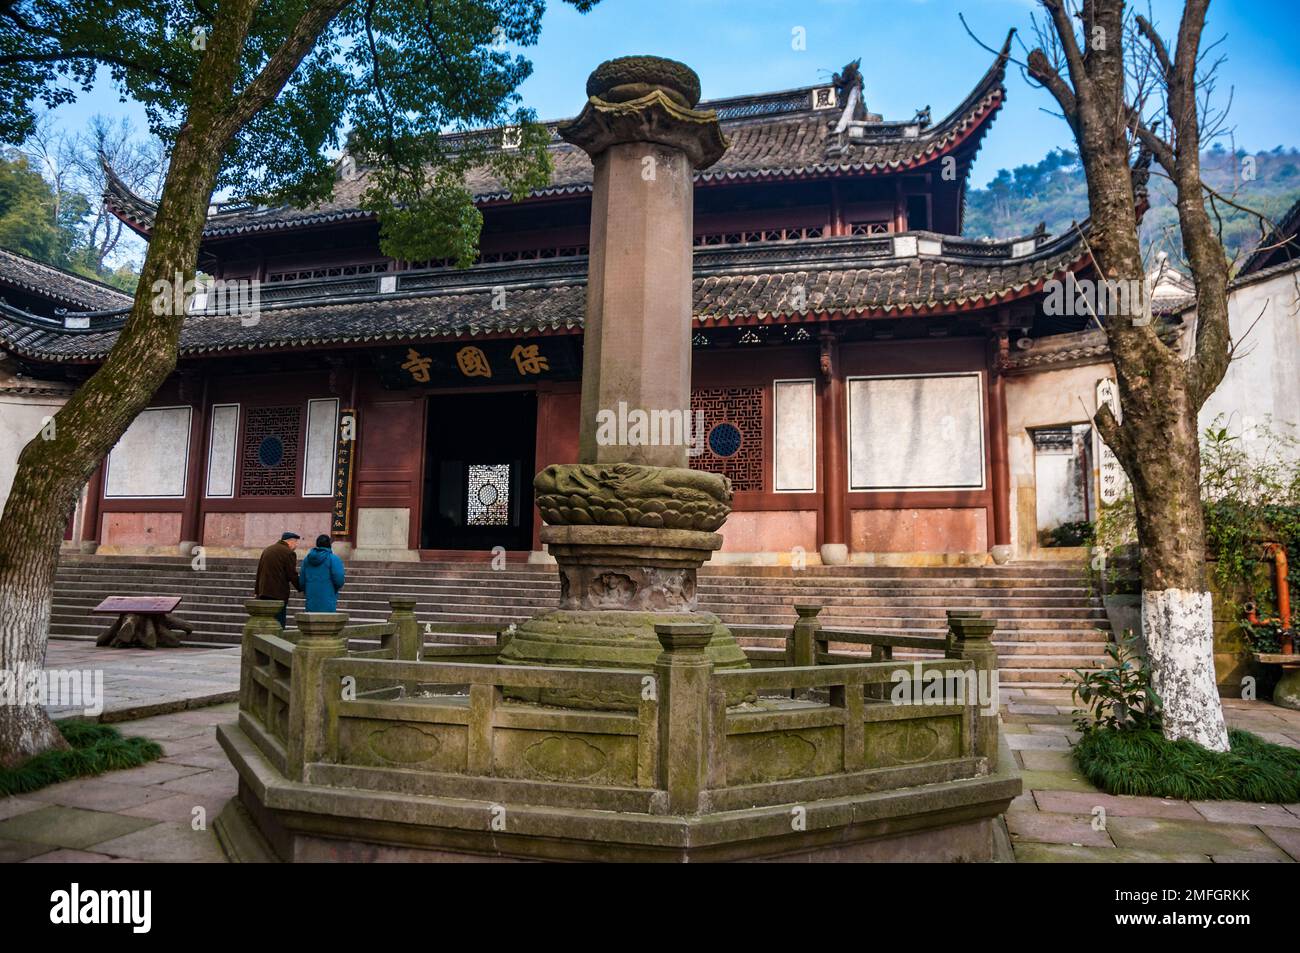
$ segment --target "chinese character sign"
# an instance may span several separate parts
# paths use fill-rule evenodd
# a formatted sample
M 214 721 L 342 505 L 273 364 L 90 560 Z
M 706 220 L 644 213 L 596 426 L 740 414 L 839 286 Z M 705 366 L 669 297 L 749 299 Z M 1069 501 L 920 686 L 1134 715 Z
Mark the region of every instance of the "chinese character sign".
M 1096 435 L 1096 457 L 1098 465 L 1099 498 L 1104 505 L 1113 504 L 1123 496 L 1127 488 L 1127 478 L 1117 458 L 1111 449 L 1104 443 L 1094 427 Z M 1098 381 L 1096 390 L 1097 408 L 1106 405 L 1110 407 L 1117 420 L 1121 419 L 1117 383 L 1112 379 L 1103 379 Z
M 350 524 L 353 478 L 354 458 L 358 432 L 356 409 L 346 409 L 340 412 L 334 480 L 334 499 L 331 520 L 331 536 L 350 536 L 351 528 Z
M 455 388 L 470 385 L 493 385 L 542 380 L 577 380 L 581 373 L 581 335 L 557 335 L 529 340 L 506 338 L 475 341 L 426 344 L 416 343 L 374 352 L 374 362 L 384 386 L 389 389 L 403 389 L 422 386 Z

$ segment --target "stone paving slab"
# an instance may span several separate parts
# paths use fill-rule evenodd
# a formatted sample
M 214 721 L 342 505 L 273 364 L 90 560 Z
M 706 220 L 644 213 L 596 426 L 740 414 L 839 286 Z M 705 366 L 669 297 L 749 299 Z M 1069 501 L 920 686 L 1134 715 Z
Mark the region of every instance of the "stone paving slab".
M 53 639 L 48 642 L 45 666 L 47 670 L 102 672 L 104 697 L 99 721 L 116 722 L 228 702 L 237 699 L 239 672 L 239 647 L 215 649 L 180 648 L 159 650 L 99 648 L 88 642 Z M 92 717 L 79 708 L 50 705 L 46 710 L 54 717 Z
M 1300 861 L 1300 830 L 1293 828 L 1281 828 L 1265 826 L 1260 829 L 1276 844 L 1294 860 Z
M 1235 801 L 1193 801 L 1192 805 L 1205 819 L 1218 823 L 1300 828 L 1300 816 L 1290 812 L 1284 806 L 1275 804 L 1263 804 Z
M 1116 848 L 1077 847 L 1070 845 L 1035 843 L 1023 843 L 1014 846 L 1016 861 L 1023 863 L 1212 863 L 1209 856 L 1197 853 L 1174 854 Z
M 1129 816 L 1140 816 L 1201 821 L 1206 819 L 1194 806 L 1184 801 L 1148 797 L 1118 796 L 1099 792 L 1051 791 L 1038 791 L 1033 794 L 1039 810 L 1050 813 L 1086 813 L 1091 815 L 1095 808 L 1103 808 L 1108 816 L 1118 817 Z
M 1095 847 L 1115 847 L 1111 838 L 1104 829 L 1094 829 L 1094 818 L 1089 814 L 1068 815 L 1040 812 L 1013 813 L 1006 816 L 1008 829 L 1011 835 L 1013 846 L 1019 841 Z
M 97 851 L 108 855 L 153 862 L 224 862 L 225 857 L 216 839 L 209 831 L 194 831 L 188 823 L 162 822 L 146 828 L 96 845 Z
M 1054 734 L 1012 733 L 1008 732 L 1005 736 L 1007 744 L 1013 751 L 1030 750 L 1069 750 L 1071 742 L 1068 737 Z
M 150 821 L 107 812 L 51 804 L 38 810 L 23 813 L 0 823 L 0 840 L 18 841 L 50 847 L 85 848 L 151 825 Z

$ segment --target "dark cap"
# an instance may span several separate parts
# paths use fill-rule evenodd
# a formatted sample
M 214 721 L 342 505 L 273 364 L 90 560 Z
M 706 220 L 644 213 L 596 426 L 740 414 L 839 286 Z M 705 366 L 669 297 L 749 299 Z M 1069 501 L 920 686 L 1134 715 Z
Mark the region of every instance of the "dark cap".
M 287 531 L 282 533 L 281 538 L 280 536 L 281 541 L 296 540 L 301 538 L 298 534 L 291 532 Z
M 317 537 L 315 546 L 318 548 L 332 548 L 332 540 L 330 536 L 325 534 L 322 534 Z

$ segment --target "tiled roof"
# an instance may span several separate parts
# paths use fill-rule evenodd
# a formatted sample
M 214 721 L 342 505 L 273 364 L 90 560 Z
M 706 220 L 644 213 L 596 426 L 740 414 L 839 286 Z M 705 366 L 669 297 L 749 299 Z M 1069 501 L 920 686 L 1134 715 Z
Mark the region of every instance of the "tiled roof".
M 976 147 L 1005 98 L 1006 49 L 972 91 L 954 111 L 936 124 L 919 117 L 910 121 L 859 123 L 860 135 L 836 134 L 833 129 L 840 115 L 840 108 L 813 108 L 816 87 L 702 102 L 698 108 L 717 110 L 730 146 L 718 163 L 696 173 L 697 184 L 754 179 L 878 174 L 908 169 L 936 162 L 965 143 Z M 367 218 L 371 215 L 358 207 L 369 182 L 364 171 L 349 179 L 340 178 L 330 199 L 308 209 L 285 207 L 257 209 L 244 205 L 211 213 L 203 235 L 209 238 Z M 551 123 L 552 141 L 549 151 L 553 166 L 550 184 L 531 194 L 538 196 L 588 192 L 594 171 L 586 153 L 562 141 L 555 130 L 563 123 Z M 132 193 L 111 173 L 104 203 L 137 231 L 148 233 L 156 207 Z M 509 198 L 501 182 L 487 169 L 475 169 L 465 183 L 480 203 Z
M 1242 264 L 1237 273 L 1237 277 L 1243 277 L 1267 268 L 1300 258 L 1300 200 L 1290 207 L 1277 224 L 1260 242 L 1256 249 Z
M 1030 238 L 1007 242 L 974 242 L 928 233 L 700 248 L 695 251 L 694 320 L 701 327 L 955 313 L 988 307 L 1034 294 L 1048 279 L 1080 267 L 1086 255 L 1078 232 L 1051 240 Z M 467 270 L 435 269 L 261 286 L 256 322 L 237 313 L 197 312 L 187 317 L 180 341 L 183 357 L 282 348 L 342 346 L 466 336 L 580 332 L 585 310 L 587 259 L 575 257 L 523 263 L 481 265 Z M 29 360 L 91 362 L 101 359 L 111 347 L 122 321 L 97 319 L 88 330 L 74 330 L 0 306 L 0 346 Z
M 47 300 L 50 304 L 50 311 L 59 308 L 81 311 L 111 310 L 128 306 L 131 301 L 131 296 L 100 282 L 89 279 L 10 251 L 0 249 L 0 300 L 4 297 L 5 288 L 9 288 Z

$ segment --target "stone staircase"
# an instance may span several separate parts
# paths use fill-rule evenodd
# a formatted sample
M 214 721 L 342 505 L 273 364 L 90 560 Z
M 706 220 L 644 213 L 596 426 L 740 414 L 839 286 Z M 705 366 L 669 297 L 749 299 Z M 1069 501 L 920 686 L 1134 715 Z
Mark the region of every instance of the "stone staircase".
M 1100 598 L 1089 589 L 1084 571 L 1077 565 L 1022 563 L 996 567 L 813 567 L 796 572 L 786 567 L 717 566 L 700 571 L 700 604 L 732 625 L 793 625 L 795 602 L 816 602 L 825 606 L 821 616 L 825 625 L 911 635 L 942 635 L 947 609 L 976 609 L 997 620 L 994 641 L 1000 656 L 1002 682 L 1008 687 L 1061 687 L 1061 676 L 1076 668 L 1100 666 L 1109 629 Z M 389 595 L 414 596 L 427 641 L 445 643 L 483 639 L 452 632 L 455 623 L 471 622 L 504 626 L 556 605 L 559 587 L 554 567 L 512 563 L 497 572 L 484 562 L 374 563 L 351 563 L 339 607 L 357 622 L 383 621 Z M 67 556 L 61 562 L 56 582 L 51 631 L 52 637 L 92 639 L 112 620 L 89 611 L 107 595 L 182 595 L 178 613 L 196 627 L 194 642 L 237 644 L 244 619 L 242 601 L 249 597 L 256 562 L 248 559 L 210 559 L 204 571 L 195 571 L 184 558 Z M 302 608 L 296 593 L 290 612 Z

